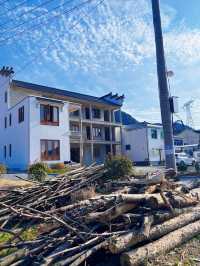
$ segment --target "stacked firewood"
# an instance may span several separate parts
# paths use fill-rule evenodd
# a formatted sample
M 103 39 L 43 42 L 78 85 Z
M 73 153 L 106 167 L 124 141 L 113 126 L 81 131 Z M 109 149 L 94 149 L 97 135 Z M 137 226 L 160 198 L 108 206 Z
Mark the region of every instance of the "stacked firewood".
M 138 265 L 148 259 L 153 259 L 161 253 L 172 249 L 200 233 L 200 208 L 199 201 L 200 185 L 198 181 L 187 186 L 181 185 L 169 179 L 169 172 L 157 172 L 141 178 L 131 177 L 122 180 L 110 181 L 105 176 L 105 170 L 103 166 L 93 165 L 89 167 L 82 167 L 42 183 L 31 181 L 32 185 L 25 188 L 9 190 L 4 190 L 0 198 L 0 233 L 5 232 L 12 236 L 8 241 L 0 244 L 0 252 L 6 250 L 13 251 L 0 259 L 0 266 L 13 265 L 69 265 L 73 266 L 82 264 L 95 265 L 107 258 L 115 256 L 122 265 Z M 34 240 L 23 240 L 22 235 L 25 230 L 33 227 L 39 230 Z M 87 198 L 87 190 L 91 187 L 96 188 L 96 195 Z M 79 200 L 78 194 L 85 196 Z M 73 197 L 75 192 L 78 197 Z

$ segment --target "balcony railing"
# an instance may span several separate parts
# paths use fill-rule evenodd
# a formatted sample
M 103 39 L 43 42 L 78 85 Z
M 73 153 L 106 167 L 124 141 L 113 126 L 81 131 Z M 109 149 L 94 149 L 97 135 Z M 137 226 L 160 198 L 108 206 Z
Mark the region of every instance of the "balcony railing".
M 70 137 L 75 138 L 80 138 L 81 136 L 81 132 L 79 131 L 70 131 Z

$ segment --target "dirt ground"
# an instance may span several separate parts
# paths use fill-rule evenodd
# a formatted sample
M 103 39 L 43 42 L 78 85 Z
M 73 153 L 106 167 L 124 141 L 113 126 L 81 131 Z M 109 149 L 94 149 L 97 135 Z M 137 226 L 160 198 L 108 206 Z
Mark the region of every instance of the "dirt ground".
M 30 184 L 32 183 L 21 180 L 15 180 L 3 178 L 0 175 L 0 190 L 7 189 L 13 189 L 19 187 L 24 187 L 32 185 Z
M 151 266 L 196 266 L 200 266 L 200 234 L 199 236 L 186 243 L 180 247 L 175 249 L 167 254 L 159 256 L 158 258 L 150 262 L 146 265 Z

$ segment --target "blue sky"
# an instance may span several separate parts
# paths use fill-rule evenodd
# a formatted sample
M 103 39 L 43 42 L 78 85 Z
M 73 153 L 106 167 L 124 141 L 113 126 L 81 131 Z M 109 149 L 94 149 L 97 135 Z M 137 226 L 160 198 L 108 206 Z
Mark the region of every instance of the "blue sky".
M 150 0 L 103 0 L 93 0 L 89 3 L 85 0 L 51 0 L 45 5 L 33 11 L 34 6 L 46 2 L 46 0 L 18 0 L 6 1 L 0 0 L 0 44 L 1 48 L 0 57 L 1 65 L 13 66 L 16 74 L 13 78 L 99 96 L 111 91 L 125 94 L 124 110 L 128 112 L 141 121 L 147 121 L 156 122 L 160 121 L 160 116 L 157 83 L 154 38 Z M 167 68 L 176 74 L 170 79 L 171 87 L 171 94 L 179 96 L 180 108 L 179 117 L 185 121 L 185 115 L 182 106 L 187 100 L 195 99 L 192 110 L 195 127 L 200 129 L 200 89 L 200 21 L 199 17 L 200 1 L 196 0 L 187 1 L 179 0 L 160 0 Z M 26 2 L 17 8 L 7 11 L 23 2 Z

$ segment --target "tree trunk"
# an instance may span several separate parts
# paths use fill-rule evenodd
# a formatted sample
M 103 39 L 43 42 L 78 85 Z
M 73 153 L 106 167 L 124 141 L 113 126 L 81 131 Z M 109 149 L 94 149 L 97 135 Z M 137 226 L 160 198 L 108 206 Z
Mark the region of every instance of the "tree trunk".
M 149 237 L 147 238 L 143 231 L 134 231 L 117 237 L 113 237 L 110 242 L 109 247 L 109 249 L 112 253 L 117 254 L 115 253 L 120 253 L 128 248 L 133 246 L 147 239 L 152 240 L 158 239 L 160 237 L 186 225 L 199 219 L 200 219 L 200 207 L 196 208 L 194 208 L 194 211 L 190 213 L 182 214 L 181 215 L 163 223 L 159 225 L 153 226 L 151 230 L 150 229 Z
M 129 252 L 123 253 L 121 256 L 121 265 L 124 266 L 136 266 L 142 263 L 147 259 L 152 259 L 156 258 L 160 254 L 168 252 L 178 246 L 189 240 L 194 237 L 200 233 L 200 222 L 199 220 L 195 222 L 187 225 L 164 236 L 158 240 L 151 243 L 145 245 Z

